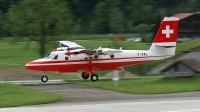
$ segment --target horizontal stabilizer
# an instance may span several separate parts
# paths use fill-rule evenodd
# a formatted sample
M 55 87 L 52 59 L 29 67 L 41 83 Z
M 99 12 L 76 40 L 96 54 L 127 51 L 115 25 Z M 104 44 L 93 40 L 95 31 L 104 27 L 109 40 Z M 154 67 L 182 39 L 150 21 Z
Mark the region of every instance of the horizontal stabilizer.
M 167 45 L 161 45 L 157 44 L 154 46 L 159 47 L 169 48 L 175 47 L 177 46 Z

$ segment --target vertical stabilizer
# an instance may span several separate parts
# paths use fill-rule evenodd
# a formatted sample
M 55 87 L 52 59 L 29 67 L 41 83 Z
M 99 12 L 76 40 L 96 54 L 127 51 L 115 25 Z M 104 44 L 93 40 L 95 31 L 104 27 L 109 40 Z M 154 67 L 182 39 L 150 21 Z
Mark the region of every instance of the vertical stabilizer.
M 155 54 L 163 56 L 173 56 L 175 53 L 177 39 L 178 29 L 179 22 L 179 18 L 171 17 L 165 17 L 162 22 L 160 27 L 152 44 L 150 48 L 150 51 Z

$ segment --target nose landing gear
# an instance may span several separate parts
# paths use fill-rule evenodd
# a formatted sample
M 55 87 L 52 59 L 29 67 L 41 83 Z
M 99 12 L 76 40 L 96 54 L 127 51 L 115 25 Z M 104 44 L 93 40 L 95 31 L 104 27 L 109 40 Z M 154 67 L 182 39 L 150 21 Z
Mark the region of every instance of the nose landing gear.
M 48 81 L 48 77 L 45 75 L 44 75 L 41 77 L 41 81 L 44 82 L 44 83 Z

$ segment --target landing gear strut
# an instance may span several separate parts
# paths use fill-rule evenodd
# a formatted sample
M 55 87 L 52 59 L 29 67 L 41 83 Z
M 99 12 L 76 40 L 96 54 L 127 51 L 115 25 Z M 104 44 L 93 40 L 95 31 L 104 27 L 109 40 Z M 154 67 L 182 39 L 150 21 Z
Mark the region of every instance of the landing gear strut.
M 42 83 L 43 82 L 47 82 L 48 81 L 48 77 L 45 75 L 44 74 L 41 78 Z
M 92 66 L 92 63 L 93 57 L 89 57 L 89 61 L 87 67 L 85 68 L 85 72 L 82 73 L 82 78 L 84 79 L 88 79 L 89 77 L 89 73 L 93 75 L 90 76 L 91 81 L 96 82 L 98 79 L 98 75 L 94 73 L 95 70 L 99 70 L 98 69 Z M 88 75 L 85 75 L 86 74 Z

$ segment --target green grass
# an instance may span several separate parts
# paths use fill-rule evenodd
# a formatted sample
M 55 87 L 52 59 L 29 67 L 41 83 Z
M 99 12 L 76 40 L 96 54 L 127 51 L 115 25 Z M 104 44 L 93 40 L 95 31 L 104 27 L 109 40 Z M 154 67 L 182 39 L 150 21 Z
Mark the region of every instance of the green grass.
M 8 107 L 21 106 L 30 105 L 43 104 L 56 102 L 61 100 L 64 99 L 60 96 L 48 93 L 43 92 L 39 92 L 35 90 L 25 88 L 25 87 L 15 85 L 7 84 L 0 84 L 0 107 Z
M 119 84 L 118 86 L 114 86 L 114 82 L 110 80 L 100 80 L 97 82 L 86 81 L 82 81 L 76 82 L 76 84 L 80 84 L 82 85 L 95 87 L 110 90 L 134 94 L 158 94 L 171 93 L 188 92 L 195 91 L 199 91 L 200 89 L 200 77 L 181 78 L 168 78 L 170 79 L 158 77 L 153 77 L 155 78 L 142 78 L 128 79 L 120 80 Z
M 70 35 L 58 36 L 49 36 L 48 35 L 47 40 L 64 40 L 62 39 L 67 40 L 72 40 L 70 41 L 75 40 L 105 40 L 105 39 L 109 40 L 114 38 L 115 37 L 131 38 L 136 38 L 140 37 L 140 34 L 138 33 L 135 33 L 131 34 L 107 34 L 91 35 L 79 35 L 81 34 L 77 35 L 75 34 Z M 1 41 L 4 42 L 12 42 L 16 41 L 25 42 L 28 40 L 29 40 L 29 39 L 25 37 L 23 38 L 17 38 L 17 39 L 14 37 L 10 37 L 8 38 L 2 38 Z M 152 33 L 147 33 L 146 36 L 148 38 L 150 38 L 152 35 Z
M 94 35 L 71 35 L 67 36 L 68 39 L 71 40 L 95 40 L 100 39 L 98 40 L 105 39 L 113 39 L 115 37 L 131 38 L 137 38 L 142 36 L 138 33 L 133 33 L 135 34 L 108 34 Z M 153 33 L 147 33 L 145 37 L 147 38 L 151 38 L 152 34 Z M 66 35 L 65 37 L 59 37 L 62 38 L 66 38 Z

